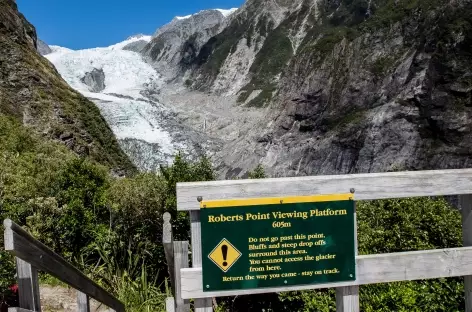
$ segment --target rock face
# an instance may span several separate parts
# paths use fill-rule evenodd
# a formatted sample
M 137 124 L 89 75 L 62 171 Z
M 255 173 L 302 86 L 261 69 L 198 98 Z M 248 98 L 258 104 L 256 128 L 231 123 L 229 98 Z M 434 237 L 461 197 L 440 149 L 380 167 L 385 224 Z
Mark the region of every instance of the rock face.
M 140 40 L 135 42 L 130 43 L 124 47 L 123 46 L 123 50 L 132 51 L 134 52 L 141 53 L 148 43 L 148 42 L 144 40 Z
M 220 10 L 205 10 L 190 16 L 174 18 L 170 23 L 158 29 L 149 43 L 142 51 L 145 58 L 150 63 L 161 73 L 170 79 L 174 78 L 179 75 L 183 75 L 188 67 L 193 61 L 196 55 L 203 45 L 212 37 L 220 32 L 226 25 L 226 21 L 233 14 L 229 14 L 224 13 Z
M 53 52 L 52 51 L 51 48 L 44 42 L 39 39 L 38 38 L 37 44 L 37 48 L 38 52 L 42 55 L 46 55 Z
M 105 74 L 103 70 L 94 68 L 91 72 L 89 72 L 85 73 L 85 75 L 81 80 L 84 84 L 88 86 L 90 91 L 93 92 L 99 92 L 104 90 L 106 86 L 105 85 Z
M 53 65 L 38 53 L 36 30 L 18 11 L 16 3 L 11 0 L 0 0 L 0 113 L 22 121 L 24 125 L 29 127 L 44 137 L 62 142 L 73 151 L 79 155 L 87 156 L 111 168 L 128 172 L 134 172 L 135 168 L 119 147 L 117 140 L 95 105 L 70 87 L 61 77 Z
M 131 106 L 145 103 L 154 111 L 167 110 L 172 122 L 162 129 L 162 138 L 187 130 L 182 142 L 194 142 L 197 150 L 209 150 L 222 178 L 243 177 L 261 162 L 271 176 L 284 176 L 471 167 L 472 163 L 472 62 L 472 0 L 442 1 L 370 0 L 248 0 L 241 8 L 226 14 L 220 10 L 210 10 L 184 17 L 178 17 L 156 31 L 147 45 L 138 40 L 114 46 L 110 53 L 123 48 L 139 53 L 158 73 L 159 78 L 149 82 L 139 81 L 139 94 L 134 95 L 135 89 L 117 92 L 107 84 L 105 94 L 120 94 L 119 101 L 129 96 L 136 100 L 121 103 L 123 112 L 133 111 Z M 146 159 L 155 157 L 156 149 L 166 145 L 163 140 L 144 140 L 136 122 L 131 139 L 121 143 L 137 153 L 131 155 L 136 162 L 146 164 Z M 88 72 L 89 85 L 98 90 L 102 87 L 89 69 L 80 72 L 79 78 Z M 153 128 L 167 123 L 159 117 L 151 123 Z M 139 119 L 150 120 L 149 115 L 139 114 Z M 30 35 L 30 45 L 35 46 L 35 36 Z M 75 74 L 69 72 L 70 81 L 75 81 Z M 25 26 L 25 34 L 35 30 Z M 101 110 L 109 109 L 105 102 Z
M 223 177 L 242 176 L 260 162 L 274 176 L 283 176 L 472 167 L 472 131 L 471 126 L 472 98 L 472 4 L 470 0 L 444 2 L 438 0 L 418 1 L 362 0 L 356 1 L 334 0 L 313 0 L 281 1 L 248 0 L 242 8 L 227 21 L 227 25 L 187 58 L 186 67 L 176 74 L 185 75 L 184 83 L 190 91 L 177 95 L 183 101 L 199 92 L 218 97 L 219 101 L 227 103 L 227 116 L 244 109 L 247 116 L 259 114 L 263 116 L 246 120 L 234 119 L 234 126 L 217 119 L 208 120 L 213 135 L 227 138 L 225 145 L 215 158 Z M 210 112 L 194 113 L 201 119 L 215 109 L 202 102 L 195 105 L 208 107 Z M 168 101 L 177 99 L 175 95 L 168 95 Z

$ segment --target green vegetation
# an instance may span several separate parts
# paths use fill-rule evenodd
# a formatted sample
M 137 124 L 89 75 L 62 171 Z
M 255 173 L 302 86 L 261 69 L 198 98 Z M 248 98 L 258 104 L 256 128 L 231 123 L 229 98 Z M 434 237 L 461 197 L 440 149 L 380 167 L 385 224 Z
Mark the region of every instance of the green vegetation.
M 373 3 L 373 8 L 374 14 L 364 23 L 359 28 L 365 31 L 373 31 L 388 27 L 393 24 L 416 15 L 415 19 L 424 18 L 426 13 L 432 9 L 438 8 L 444 2 L 440 0 L 412 0 L 414 1 L 406 0 L 378 0 Z
M 200 71 L 206 76 L 205 82 L 197 81 L 195 83 L 196 88 L 202 88 L 210 84 L 215 80 L 228 56 L 235 52 L 237 46 L 241 39 L 245 38 L 249 48 L 255 43 L 255 49 L 258 50 L 262 39 L 268 37 L 256 58 L 255 64 L 250 71 L 258 75 L 262 74 L 261 80 L 265 82 L 269 78 L 273 78 L 282 68 L 289 59 L 293 53 L 290 41 L 285 35 L 272 31 L 275 25 L 271 18 L 267 15 L 263 15 L 256 19 L 251 19 L 254 15 L 252 10 L 248 9 L 250 15 L 245 18 L 239 17 L 232 20 L 229 26 L 224 29 L 221 33 L 211 38 L 200 50 L 195 62 L 200 67 Z M 241 103 L 247 99 L 253 90 L 259 90 L 260 84 L 257 82 L 253 82 L 244 89 L 250 92 L 243 92 L 238 101 Z M 251 21 L 248 25 L 247 19 Z
M 321 55 L 325 55 L 333 50 L 335 45 L 340 42 L 345 38 L 350 41 L 354 40 L 358 36 L 358 32 L 354 29 L 345 27 L 336 27 L 327 29 L 316 43 L 313 49 L 316 53 L 320 53 Z
M 15 2 L 10 0 L 0 0 L 0 27 L 4 30 L 0 34 L 0 74 L 2 81 L 0 88 L 0 114 L 16 118 L 21 121 L 36 133 L 54 140 L 63 141 L 78 155 L 87 156 L 110 169 L 118 170 L 126 174 L 134 174 L 137 170 L 120 148 L 116 139 L 95 105 L 70 87 L 61 77 L 54 66 L 37 52 L 33 43 L 36 39 L 36 29 L 18 11 Z
M 269 103 L 273 96 L 273 92 L 275 91 L 275 87 L 273 88 L 263 89 L 261 93 L 260 93 L 246 105 L 249 107 L 263 107 Z
M 329 129 L 345 130 L 348 126 L 353 125 L 361 125 L 365 119 L 366 117 L 366 113 L 369 111 L 365 109 L 365 110 L 352 111 L 342 116 L 335 118 L 329 119 L 329 118 L 325 121 Z
M 172 166 L 162 168 L 158 174 L 139 174 L 134 177 L 117 179 L 110 176 L 106 168 L 91 160 L 78 158 L 61 144 L 45 141 L 24 127 L 14 119 L 0 116 L 0 218 L 8 217 L 22 225 L 36 237 L 72 262 L 125 303 L 129 311 L 162 311 L 168 288 L 164 252 L 159 238 L 162 231 L 162 214 L 167 211 L 173 215 L 175 240 L 189 240 L 189 222 L 187 214 L 176 212 L 176 183 L 182 181 L 215 180 L 215 175 L 207 158 L 191 164 L 178 155 Z M 461 222 L 459 212 L 448 205 L 442 198 L 417 198 L 363 202 L 358 203 L 358 233 L 360 254 L 382 253 L 461 246 Z M 361 286 L 361 306 L 364 311 L 458 311 L 464 307 L 462 279 L 443 279 Z M 218 300 L 219 311 L 261 311 L 335 311 L 334 290 L 323 290 L 223 298 Z M 12 258 L 0 250 L 0 291 L 4 292 L 14 281 Z M 264 168 L 260 165 L 247 174 L 249 178 L 265 178 Z M 43 275 L 40 280 L 55 285 L 60 283 Z
M 268 177 L 266 175 L 263 167 L 260 163 L 254 170 L 248 173 L 248 178 L 251 179 L 263 179 Z
M 320 7 L 322 19 L 319 25 L 313 25 L 301 45 L 300 49 L 301 57 L 313 60 L 311 64 L 316 65 L 321 64 L 338 43 L 345 39 L 352 41 L 365 32 L 376 32 L 382 29 L 387 29 L 397 22 L 414 19 L 414 20 L 422 23 L 428 14 L 432 9 L 439 8 L 442 2 L 438 0 L 429 0 L 425 1 L 417 0 L 413 1 L 403 0 L 374 0 L 370 1 L 370 14 L 368 14 L 368 0 L 342 0 L 339 4 L 328 0 L 320 2 Z M 395 62 L 394 57 L 386 57 L 371 64 L 371 70 L 377 76 L 385 73 L 386 69 Z M 458 27 L 463 29 L 464 24 L 459 23 Z M 452 22 L 445 25 L 458 24 Z M 449 38 L 452 36 L 444 36 L 444 38 Z M 417 40 L 416 37 L 411 40 Z
M 246 104 L 246 106 L 251 107 L 263 107 L 268 103 L 269 103 L 272 98 L 273 94 L 276 90 L 276 86 L 272 84 L 271 85 L 264 87 L 263 88 L 259 94 Z M 253 92 L 259 90 L 257 89 L 252 89 L 252 85 L 250 86 L 248 85 L 243 88 L 249 88 L 247 89 L 243 89 L 238 97 L 238 102 L 243 103 L 246 101 Z
M 270 102 L 276 87 L 274 83 L 274 78 L 282 72 L 294 53 L 291 42 L 287 35 L 289 23 L 283 23 L 272 32 L 265 26 L 268 22 L 261 17 L 256 28 L 260 30 L 260 37 L 264 37 L 268 32 L 268 35 L 261 49 L 258 53 L 249 71 L 252 78 L 250 82 L 241 89 L 241 93 L 238 98 L 238 102 L 242 103 L 246 102 L 248 98 L 254 91 L 261 90 L 261 93 L 259 94 L 246 105 L 250 107 L 262 107 Z
M 188 239 L 189 224 L 186 214 L 177 214 L 175 184 L 179 181 L 194 181 L 215 179 L 207 158 L 191 165 L 178 154 L 172 166 L 162 168 L 160 174 L 139 174 L 133 177 L 117 179 L 110 176 L 107 168 L 87 158 L 79 158 L 61 144 L 45 140 L 24 127 L 15 119 L 0 115 L 0 219 L 10 218 L 24 227 L 41 241 L 83 270 L 125 302 L 131 311 L 151 311 L 162 310 L 165 285 L 166 268 L 163 250 L 158 238 L 162 230 L 162 214 L 167 210 L 173 214 L 176 239 Z M 0 294 L 14 283 L 12 256 L 0 250 L 1 267 L 0 272 Z M 3 246 L 3 234 L 0 238 L 0 246 Z

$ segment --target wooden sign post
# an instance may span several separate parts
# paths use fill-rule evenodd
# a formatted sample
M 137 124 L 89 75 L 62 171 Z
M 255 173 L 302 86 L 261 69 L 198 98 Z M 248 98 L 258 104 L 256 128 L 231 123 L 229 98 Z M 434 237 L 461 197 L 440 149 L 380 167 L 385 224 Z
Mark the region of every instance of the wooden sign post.
M 352 193 L 339 195 L 289 197 L 285 198 L 263 198 L 243 200 L 218 200 L 201 202 L 202 252 L 204 256 L 202 266 L 204 291 L 244 289 L 314 284 L 355 280 L 354 202 Z

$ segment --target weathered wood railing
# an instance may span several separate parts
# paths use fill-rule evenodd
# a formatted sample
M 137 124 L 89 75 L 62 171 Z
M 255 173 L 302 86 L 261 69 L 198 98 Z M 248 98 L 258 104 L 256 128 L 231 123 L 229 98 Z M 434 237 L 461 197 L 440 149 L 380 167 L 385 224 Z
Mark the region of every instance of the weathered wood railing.
M 77 290 L 77 303 L 79 312 L 90 312 L 89 298 L 92 298 L 119 312 L 125 311 L 124 305 L 105 290 L 61 257 L 46 246 L 34 238 L 18 225 L 7 218 L 4 222 L 5 232 L 4 231 L 5 246 L 5 250 L 13 254 L 16 258 L 19 299 L 19 308 L 10 308 L 9 311 L 27 312 L 30 311 L 36 312 L 41 311 L 38 276 L 37 270 L 43 271 L 52 275 Z
M 177 208 L 181 211 L 190 211 L 193 267 L 180 269 L 180 277 L 175 276 L 176 287 L 182 299 L 195 299 L 195 312 L 212 312 L 211 298 L 214 297 L 325 288 L 336 288 L 336 303 L 338 312 L 359 312 L 358 286 L 367 284 L 461 276 L 465 277 L 465 290 L 466 312 L 472 312 L 472 246 L 472 231 L 472 194 L 472 169 L 462 169 L 363 174 L 320 176 L 273 179 L 217 181 L 192 183 L 177 183 Z M 356 281 L 350 282 L 272 288 L 203 292 L 202 275 L 202 259 L 200 209 L 199 200 L 210 200 L 298 196 L 321 194 L 336 194 L 350 192 L 355 191 L 355 200 L 370 200 L 396 198 L 459 195 L 459 204 L 462 212 L 463 228 L 463 243 L 465 247 L 444 249 L 356 256 L 357 271 Z
M 170 214 L 166 212 L 163 217 L 164 222 L 163 225 L 163 242 L 167 265 L 170 278 L 173 297 L 168 297 L 166 300 L 166 312 L 190 312 L 190 305 L 189 300 L 182 300 L 180 284 L 175 281 L 180 280 L 181 268 L 189 268 L 189 245 L 188 241 L 174 241 L 173 236 L 172 227 L 170 222 L 171 218 Z

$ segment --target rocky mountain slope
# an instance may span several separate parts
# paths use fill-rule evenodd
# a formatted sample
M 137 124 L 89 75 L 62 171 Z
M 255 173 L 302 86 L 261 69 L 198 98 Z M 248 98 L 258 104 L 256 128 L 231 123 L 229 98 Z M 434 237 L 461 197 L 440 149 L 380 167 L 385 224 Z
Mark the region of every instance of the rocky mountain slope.
M 184 77 L 181 82 L 190 89 L 187 94 L 181 90 L 172 93 L 172 84 L 163 92 L 161 102 L 173 104 L 199 94 L 210 94 L 207 99 L 193 105 L 187 100 L 188 107 L 208 107 L 208 111 L 197 113 L 184 112 L 194 119 L 210 116 L 207 124 L 217 126 L 214 135 L 232 134 L 216 157 L 224 177 L 243 176 L 245 171 L 260 162 L 275 176 L 345 173 L 471 167 L 472 148 L 470 119 L 472 102 L 472 6 L 471 1 L 341 0 L 249 0 L 232 17 L 222 31 L 209 39 L 198 51 L 189 55 L 176 54 L 187 66 L 179 72 Z M 233 118 L 235 124 L 225 123 L 212 115 L 215 109 L 206 103 L 223 101 L 228 115 L 242 111 L 260 116 L 245 122 Z
M 156 83 L 141 83 L 136 89 L 142 98 L 156 108 L 152 112 L 143 110 L 140 121 L 132 122 L 136 136 L 123 135 L 120 142 L 130 156 L 144 168 L 151 169 L 167 155 L 158 152 L 163 146 L 143 139 L 143 124 L 154 118 L 154 125 L 169 135 L 169 152 L 184 149 L 195 155 L 206 152 L 210 154 L 222 177 L 243 176 L 261 162 L 272 176 L 282 176 L 470 167 L 472 151 L 470 119 L 472 103 L 472 38 L 472 4 L 470 0 L 414 0 L 248 0 L 239 10 L 207 10 L 188 16 L 175 18 L 168 24 L 158 29 L 149 40 L 137 40 L 119 48 L 133 53 L 134 62 L 147 62 L 157 73 Z M 121 114 L 105 112 L 115 100 L 100 98 L 103 103 L 94 100 L 106 116 L 122 116 L 125 120 L 133 105 L 126 92 L 121 91 Z M 85 81 L 101 80 L 100 68 L 84 65 L 88 72 L 77 69 L 73 78 Z M 107 90 L 106 73 L 105 82 L 87 90 L 76 89 L 93 99 L 92 91 L 117 97 Z M 118 122 L 108 119 L 119 137 Z M 48 55 L 64 77 L 63 70 L 53 57 Z
M 44 42 L 39 39 L 37 41 L 37 51 L 42 55 L 46 55 L 53 52 L 52 51 L 51 48 Z
M 228 19 L 235 13 L 236 9 L 226 10 L 216 9 L 214 10 L 204 10 L 192 15 L 181 17 L 176 17 L 169 23 L 158 29 L 153 36 L 152 40 L 145 46 L 142 52 L 146 60 L 168 79 L 171 79 L 185 71 L 186 67 L 191 63 L 196 54 L 209 39 L 222 31 L 227 24 Z
M 78 155 L 87 156 L 113 169 L 118 173 L 123 174 L 134 172 L 135 167 L 119 147 L 117 140 L 96 106 L 79 93 L 73 90 L 61 77 L 53 65 L 37 52 L 38 42 L 34 26 L 30 24 L 18 10 L 16 3 L 12 0 L 0 0 L 0 114 L 22 121 L 23 125 L 29 127 L 46 139 L 56 140 L 64 144 Z

